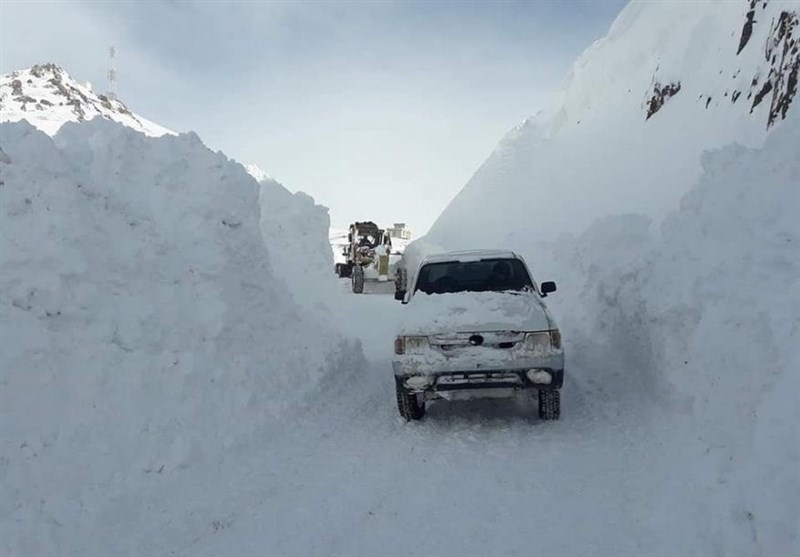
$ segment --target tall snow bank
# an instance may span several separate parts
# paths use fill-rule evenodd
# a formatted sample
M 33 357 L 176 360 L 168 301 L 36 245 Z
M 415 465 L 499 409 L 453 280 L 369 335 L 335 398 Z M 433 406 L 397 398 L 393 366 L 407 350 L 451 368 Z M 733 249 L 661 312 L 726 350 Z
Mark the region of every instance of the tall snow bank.
M 97 503 L 122 485 L 135 486 L 153 474 L 180 476 L 188 468 L 213 467 L 272 420 L 314 391 L 331 375 L 359 368 L 360 351 L 347 343 L 315 312 L 296 304 L 286 283 L 277 277 L 275 263 L 261 236 L 257 184 L 241 166 L 206 148 L 194 134 L 150 138 L 116 124 L 97 119 L 81 124 L 66 123 L 53 139 L 24 122 L 0 125 L 3 157 L 0 191 L 0 428 L 2 459 L 0 518 L 3 553 L 64 553 L 70 525 L 101 508 Z M 320 216 L 312 211 L 305 219 L 312 223 Z M 326 219 L 313 226 L 327 230 Z
M 296 301 L 303 305 L 324 309 L 336 291 L 333 257 L 328 239 L 330 224 L 330 218 L 326 207 L 316 204 L 313 198 L 302 192 L 292 193 L 281 184 L 270 178 L 266 177 L 260 180 L 261 231 L 271 257 L 275 275 L 283 279 L 290 286 Z
M 534 265 L 559 282 L 559 292 L 547 300 L 564 331 L 571 381 L 597 404 L 635 405 L 641 402 L 662 409 L 657 420 L 678 420 L 685 429 L 685 454 L 675 456 L 708 486 L 704 498 L 725 554 L 784 555 L 798 552 L 797 526 L 800 515 L 800 241 L 800 120 L 797 116 L 769 136 L 761 150 L 730 145 L 703 155 L 701 180 L 655 230 L 647 217 L 631 215 L 601 218 L 580 236 L 563 236 L 553 243 L 526 246 L 525 252 Z

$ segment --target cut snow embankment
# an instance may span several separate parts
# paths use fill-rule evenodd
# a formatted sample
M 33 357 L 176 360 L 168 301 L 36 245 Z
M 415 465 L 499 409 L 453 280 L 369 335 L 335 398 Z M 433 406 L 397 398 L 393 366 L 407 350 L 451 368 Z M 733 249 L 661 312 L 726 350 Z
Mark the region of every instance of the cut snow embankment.
M 313 198 L 302 192 L 292 193 L 277 181 L 267 177 L 260 181 L 261 230 L 269 252 L 275 275 L 283 279 L 292 292 L 297 303 L 327 313 L 327 305 L 338 292 L 333 270 L 333 259 L 328 241 L 330 218 L 326 207 L 316 204 Z
M 66 123 L 53 139 L 24 122 L 1 125 L 3 158 L 0 191 L 0 422 L 2 461 L 0 521 L 3 554 L 69 553 L 71 531 L 90 532 L 112 493 L 136 493 L 155 478 L 180 478 L 214 468 L 230 454 L 240 454 L 263 427 L 316 390 L 334 373 L 353 373 L 361 367 L 361 351 L 341 338 L 324 313 L 297 305 L 275 266 L 286 264 L 261 239 L 257 184 L 241 166 L 206 148 L 194 134 L 152 138 L 98 118 L 81 124 Z M 306 204 L 286 200 L 282 207 L 314 229 L 327 230 L 327 220 L 312 210 L 300 218 Z M 327 254 L 324 231 L 318 247 L 295 240 L 299 260 L 318 249 Z M 114 541 L 96 538 L 96 547 L 114 547 Z M 134 515 L 118 519 L 135 524 Z
M 762 150 L 730 145 L 703 155 L 701 180 L 681 201 L 679 209 L 668 215 L 657 234 L 651 233 L 648 219 L 631 215 L 602 219 L 577 238 L 563 237 L 536 257 L 561 285 L 560 296 L 553 296 L 551 306 L 565 324 L 570 367 L 582 370 L 578 380 L 623 405 L 638 397 L 662 405 L 665 411 L 683 421 L 686 428 L 686 454 L 697 476 L 705 481 L 708 491 L 702 495 L 718 518 L 715 535 L 731 555 L 749 546 L 754 554 L 779 555 L 797 553 L 800 512 L 800 267 L 800 118 L 794 117 L 769 135 Z

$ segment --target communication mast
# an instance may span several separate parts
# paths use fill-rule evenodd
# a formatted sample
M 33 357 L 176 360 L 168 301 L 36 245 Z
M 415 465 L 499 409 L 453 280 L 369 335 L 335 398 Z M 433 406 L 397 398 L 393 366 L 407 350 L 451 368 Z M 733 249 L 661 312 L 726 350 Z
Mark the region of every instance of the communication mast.
M 107 97 L 111 100 L 116 100 L 117 96 L 116 83 L 117 79 L 116 68 L 116 56 L 117 52 L 115 47 L 111 46 L 109 49 L 109 65 L 107 74 L 108 82 L 108 88 Z

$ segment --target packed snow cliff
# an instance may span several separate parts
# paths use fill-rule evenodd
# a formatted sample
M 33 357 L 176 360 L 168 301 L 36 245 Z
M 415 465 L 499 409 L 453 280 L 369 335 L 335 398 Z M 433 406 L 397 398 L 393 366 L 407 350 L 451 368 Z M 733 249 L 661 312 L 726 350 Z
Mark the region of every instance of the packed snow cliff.
M 342 338 L 323 309 L 299 306 L 280 272 L 282 249 L 264 242 L 259 207 L 259 186 L 241 165 L 207 149 L 194 134 L 153 138 L 97 117 L 84 123 L 66 123 L 52 139 L 26 122 L 0 124 L 3 157 L 0 190 L 0 426 L 2 457 L 0 520 L 3 554 L 65 553 L 73 524 L 87 529 L 114 492 L 138 490 L 167 475 L 178 481 L 187 470 L 211 470 L 231 454 L 244 454 L 255 435 L 277 415 L 299 405 L 332 376 L 359 372 L 361 351 Z M 331 257 L 324 237 L 329 223 L 312 204 L 283 202 L 292 211 L 291 222 L 302 221 L 321 232 L 319 245 L 296 240 L 295 247 L 307 257 Z M 97 539 L 98 547 L 108 547 L 108 540 Z
M 528 244 L 522 249 L 546 276 L 559 281 L 559 292 L 547 300 L 554 313 L 559 316 L 572 370 L 581 370 L 569 377 L 589 392 L 612 392 L 620 405 L 650 403 L 665 413 L 659 420 L 675 420 L 675 428 L 685 427 L 686 453 L 674 456 L 693 463 L 693 473 L 707 485 L 700 497 L 710 516 L 708 551 L 718 546 L 724 554 L 790 555 L 800 550 L 797 527 L 800 514 L 800 326 L 800 136 L 796 134 L 800 120 L 795 115 L 768 137 L 761 149 L 730 145 L 703 155 L 701 179 L 656 228 L 646 216 L 630 215 L 601 218 L 579 236 L 564 236 L 548 244 Z

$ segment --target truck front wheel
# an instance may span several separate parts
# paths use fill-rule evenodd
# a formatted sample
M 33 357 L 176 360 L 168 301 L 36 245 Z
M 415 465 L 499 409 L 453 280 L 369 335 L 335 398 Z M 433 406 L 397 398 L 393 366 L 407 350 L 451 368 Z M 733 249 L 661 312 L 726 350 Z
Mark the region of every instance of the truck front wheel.
M 558 420 L 560 417 L 560 390 L 538 390 L 538 406 L 539 418 L 543 420 Z
M 421 396 L 416 393 L 410 392 L 403 384 L 401 379 L 395 377 L 396 387 L 396 395 L 399 413 L 406 421 L 419 420 L 425 415 L 425 402 L 420 400 Z
M 358 294 L 363 293 L 364 285 L 364 273 L 363 268 L 359 265 L 355 265 L 352 270 L 352 276 L 351 280 L 352 284 L 352 292 Z

